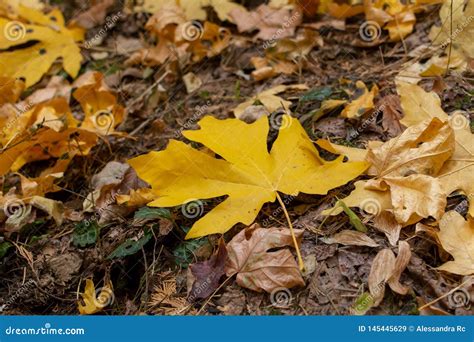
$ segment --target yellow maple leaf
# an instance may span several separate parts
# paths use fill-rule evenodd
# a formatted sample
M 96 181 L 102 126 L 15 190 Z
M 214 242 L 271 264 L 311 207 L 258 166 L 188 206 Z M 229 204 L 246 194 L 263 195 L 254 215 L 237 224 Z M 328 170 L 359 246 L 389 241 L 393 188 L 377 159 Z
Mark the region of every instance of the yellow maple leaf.
M 82 303 L 80 300 L 78 303 L 78 309 L 81 315 L 88 315 L 93 314 L 99 312 L 109 305 L 113 303 L 114 299 L 114 296 L 112 284 L 110 281 L 101 288 L 96 290 L 93 281 L 90 279 L 86 279 L 86 283 L 84 293 L 81 294 L 82 298 Z
M 0 32 L 5 32 L 0 37 L 0 50 L 8 50 L 0 52 L 0 75 L 13 78 L 24 78 L 26 88 L 38 82 L 41 78 L 50 68 L 55 61 L 62 57 L 62 63 L 66 72 L 73 77 L 77 76 L 81 65 L 82 57 L 76 42 L 84 39 L 84 31 L 78 28 L 66 27 L 62 13 L 56 9 L 45 15 L 40 11 L 19 5 L 18 20 L 12 20 L 0 17 Z M 24 47 L 24 45 L 33 42 L 37 42 L 30 46 Z
M 154 152 L 131 159 L 129 163 L 136 171 L 138 175 L 152 186 L 156 199 L 149 206 L 164 207 L 176 206 L 194 199 L 207 199 L 222 196 L 228 196 L 224 201 L 195 223 L 187 235 L 188 239 L 216 233 L 224 233 L 239 221 L 247 225 L 253 222 L 264 203 L 274 201 L 279 196 L 277 192 L 295 195 L 301 192 L 312 194 L 326 194 L 328 190 L 344 184 L 361 174 L 369 166 L 364 162 L 344 163 L 342 156 L 331 162 L 327 162 L 320 158 L 316 149 L 299 122 L 289 116 L 285 118 L 288 125 L 281 130 L 269 154 L 267 147 L 267 137 L 269 130 L 268 118 L 264 116 L 252 124 L 247 124 L 237 119 L 219 120 L 206 115 L 199 123 L 201 130 L 183 132 L 184 136 L 192 141 L 201 143 L 225 159 L 216 159 L 179 141 L 171 140 L 166 150 L 159 152 Z
M 472 217 L 468 217 L 467 221 L 458 213 L 455 211 L 449 211 L 442 218 L 439 226 L 440 230 L 438 234 L 437 234 L 443 248 L 454 257 L 454 261 L 449 261 L 438 267 L 438 269 L 452 273 L 462 275 L 469 275 L 474 274 L 474 220 Z

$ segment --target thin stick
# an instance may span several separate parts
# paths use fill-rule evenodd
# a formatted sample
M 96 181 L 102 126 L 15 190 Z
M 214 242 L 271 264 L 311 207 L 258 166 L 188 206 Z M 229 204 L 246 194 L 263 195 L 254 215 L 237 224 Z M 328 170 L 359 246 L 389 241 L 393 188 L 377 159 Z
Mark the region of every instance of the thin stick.
M 453 0 L 451 0 L 450 5 L 450 30 L 449 47 L 447 64 L 446 69 L 446 75 L 448 74 L 452 50 L 453 36 Z
M 300 251 L 294 231 L 292 223 L 285 205 L 277 191 L 276 196 L 283 210 L 289 226 L 294 245 L 296 250 L 300 271 L 304 271 L 305 268 L 304 265 Z
M 420 311 L 427 307 L 432 305 L 436 303 L 440 300 L 448 296 L 456 291 L 465 285 L 468 281 L 472 280 L 472 277 L 469 277 L 469 278 L 458 286 L 443 295 L 432 301 L 423 305 L 417 309 Z

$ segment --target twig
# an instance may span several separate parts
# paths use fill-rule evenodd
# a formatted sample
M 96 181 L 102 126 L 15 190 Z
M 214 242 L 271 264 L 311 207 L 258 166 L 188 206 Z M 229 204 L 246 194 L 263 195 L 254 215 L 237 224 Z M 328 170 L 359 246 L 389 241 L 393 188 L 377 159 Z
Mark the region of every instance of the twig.
M 294 245 L 296 250 L 298 261 L 299 267 L 301 271 L 304 271 L 305 267 L 304 268 L 304 263 L 302 259 L 301 253 L 297 242 L 292 223 L 285 205 L 277 191 L 276 196 L 283 210 L 289 226 Z

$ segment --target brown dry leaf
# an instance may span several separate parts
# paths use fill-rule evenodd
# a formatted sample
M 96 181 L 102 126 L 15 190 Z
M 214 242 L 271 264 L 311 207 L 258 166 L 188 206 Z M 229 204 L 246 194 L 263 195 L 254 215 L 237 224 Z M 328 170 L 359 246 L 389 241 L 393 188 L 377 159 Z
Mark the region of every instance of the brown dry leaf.
M 393 272 L 388 281 L 388 284 L 393 291 L 399 294 L 404 295 L 408 294 L 409 288 L 405 286 L 400 283 L 400 277 L 402 273 L 405 269 L 409 263 L 411 258 L 411 252 L 410 245 L 405 241 L 400 241 L 399 244 L 398 253 L 397 257 L 395 261 L 394 268 Z
M 197 299 L 207 298 L 218 288 L 220 279 L 225 273 L 225 266 L 227 258 L 227 251 L 223 237 L 219 241 L 218 249 L 208 260 L 189 265 L 188 277 L 191 277 L 191 281 L 187 282 L 192 284 L 188 297 L 189 302 L 193 302 Z
M 62 223 L 64 218 L 64 207 L 62 202 L 57 201 L 43 197 L 38 196 L 34 196 L 30 199 L 29 203 L 33 206 L 47 213 L 51 216 L 59 227 Z
M 359 246 L 378 247 L 378 244 L 372 239 L 365 234 L 361 232 L 353 230 L 344 230 L 328 238 L 324 238 L 320 239 L 325 243 L 332 244 L 336 243 L 349 246 Z
M 299 270 L 298 265 L 294 257 L 288 248 L 280 249 L 276 251 L 269 251 L 270 249 L 281 248 L 289 246 L 294 246 L 291 235 L 289 230 L 285 228 L 260 228 L 256 224 L 239 232 L 227 245 L 228 251 L 228 260 L 225 268 L 227 276 L 237 275 L 236 281 L 241 286 L 259 292 L 263 290 L 269 293 L 275 289 L 281 287 L 290 288 L 304 285 L 304 281 Z M 294 229 L 298 241 L 302 239 L 303 230 Z
M 467 196 L 469 203 L 469 215 L 474 218 L 474 136 L 471 132 L 469 122 L 462 114 L 455 114 L 450 119 L 450 124 L 454 129 L 456 142 L 453 156 L 445 163 L 439 173 L 438 177 L 444 190 L 448 195 L 455 191 L 461 191 Z
M 177 6 L 178 4 L 185 14 L 186 20 L 204 20 L 207 18 L 206 7 L 212 7 L 221 21 L 228 20 L 232 21 L 232 18 L 228 14 L 235 9 L 240 9 L 244 7 L 230 0 L 143 0 L 134 7 L 134 11 L 143 11 L 151 13 L 155 13 L 163 8 L 163 7 L 172 5 Z
M 127 66 L 140 63 L 151 66 L 160 65 L 167 61 L 174 62 L 179 62 L 184 65 L 190 62 L 197 62 L 206 57 L 212 57 L 221 53 L 229 44 L 232 36 L 229 30 L 207 21 L 202 24 L 195 21 L 187 21 L 182 8 L 173 4 L 168 4 L 161 7 L 148 21 L 145 27 L 150 32 L 157 37 L 157 46 L 142 49 L 132 54 L 126 62 Z
M 438 267 L 438 269 L 452 273 L 462 275 L 470 275 L 474 274 L 474 219 L 468 216 L 467 221 L 458 213 L 455 211 L 449 211 L 441 218 L 439 225 L 440 230 L 438 234 L 438 237 L 444 250 L 445 250 L 452 255 L 454 259 L 453 261 L 449 261 Z
M 397 83 L 397 91 L 400 97 L 401 105 L 405 116 L 399 121 L 404 125 L 408 127 L 418 124 L 423 121 L 428 119 L 437 118 L 443 121 L 447 121 L 448 115 L 441 109 L 441 101 L 438 95 L 433 92 L 426 92 L 420 87 L 416 85 L 402 82 Z
M 360 5 L 357 5 L 353 6 L 346 4 L 339 4 L 335 2 L 333 2 L 328 4 L 328 11 L 330 15 L 334 17 L 339 19 L 343 19 L 351 17 L 359 14 L 364 13 L 364 6 Z
M 391 210 L 392 208 L 390 193 L 387 191 L 379 191 L 368 189 L 366 188 L 367 181 L 358 181 L 354 183 L 355 188 L 348 197 L 343 198 L 344 203 L 349 207 L 358 207 L 370 215 L 376 216 L 380 214 L 384 211 Z M 337 206 L 325 210 L 320 214 L 334 216 L 343 212 L 342 206 Z
M 373 218 L 373 221 L 375 228 L 384 233 L 392 246 L 396 245 L 399 238 L 402 224 L 398 223 L 395 218 L 392 211 L 382 210 L 378 215 Z
M 382 126 L 387 133 L 388 133 L 389 137 L 394 137 L 399 135 L 403 132 L 403 128 L 399 120 L 403 117 L 399 97 L 395 95 L 387 95 L 382 98 L 378 107 L 382 110 Z
M 301 23 L 303 16 L 299 8 L 293 9 L 285 8 L 276 9 L 264 4 L 250 12 L 243 8 L 236 8 L 230 12 L 230 16 L 240 32 L 248 32 L 258 29 L 259 33 L 254 37 L 263 40 L 275 41 L 282 38 L 294 36 L 296 27 Z M 285 22 L 285 26 L 281 24 Z
M 4 77 L 0 76 L 0 107 L 8 103 L 15 103 L 20 97 L 25 88 L 25 83 L 21 80 L 8 77 Z
M 399 235 L 400 224 L 403 227 L 418 222 L 421 218 L 432 217 L 440 220 L 446 205 L 446 193 L 439 178 L 435 178 L 454 152 L 454 130 L 447 124 L 435 118 L 409 128 L 399 136 L 375 147 L 370 142 L 366 160 L 372 164 L 367 173 L 376 177 L 364 182 L 356 182 L 356 189 L 347 197 L 343 199 L 348 207 L 358 207 L 367 212 L 373 212 L 377 216 L 389 210 L 396 222 L 387 214 L 376 222 L 380 230 L 384 231 L 392 244 L 396 243 Z M 336 208 L 323 211 L 323 215 L 336 215 L 342 211 Z M 391 197 L 387 203 L 387 196 Z
M 374 108 L 374 98 L 378 93 L 378 89 L 377 85 L 373 85 L 370 91 L 368 89 L 366 85 L 361 81 L 356 81 L 356 90 L 350 103 L 346 105 L 344 109 L 341 114 L 342 117 L 349 118 L 358 118 L 364 114 L 368 111 Z
M 414 174 L 420 174 L 434 176 L 438 173 L 445 161 L 449 159 L 453 153 L 454 149 L 454 133 L 451 127 L 437 119 L 425 121 L 417 125 L 409 127 L 399 136 L 388 141 L 379 147 L 368 149 L 367 160 L 373 164 L 367 173 L 378 178 L 395 177 L 402 177 Z
M 291 105 L 291 101 L 287 101 L 276 95 L 283 92 L 287 90 L 305 90 L 309 88 L 303 84 L 297 84 L 295 85 L 279 85 L 275 87 L 265 90 L 249 100 L 242 103 L 233 109 L 235 117 L 240 119 L 247 108 L 252 105 L 257 101 L 264 105 L 268 112 L 272 113 L 278 109 L 283 107 L 284 110 L 288 110 L 289 106 Z
M 469 214 L 474 217 L 474 203 L 473 199 L 474 193 L 474 142 L 473 135 L 470 130 L 469 120 L 460 113 L 456 113 L 449 117 L 441 108 L 441 102 L 437 94 L 433 92 L 426 92 L 420 87 L 416 85 L 406 84 L 398 84 L 397 89 L 399 93 L 403 110 L 405 114 L 402 123 L 408 126 L 416 125 L 424 119 L 436 117 L 443 121 L 448 122 L 454 131 L 455 141 L 454 152 L 451 157 L 444 163 L 442 169 L 439 171 L 438 178 L 446 194 L 448 195 L 457 190 L 461 190 L 468 197 L 469 203 Z
M 135 209 L 130 206 L 121 206 L 116 204 L 118 196 L 129 195 L 131 190 L 144 188 L 147 184 L 138 178 L 135 171 L 128 164 L 112 161 L 107 164 L 100 172 L 92 177 L 91 182 L 94 191 L 88 195 L 83 204 L 84 211 L 95 211 L 100 215 L 99 223 L 105 223 L 126 215 Z
M 389 249 L 382 249 L 376 256 L 373 261 L 368 279 L 368 283 L 369 291 L 372 297 L 374 302 L 374 306 L 378 306 L 383 299 L 385 292 L 385 285 L 392 276 L 394 272 L 396 259 L 394 253 Z
M 126 113 L 124 107 L 118 104 L 117 98 L 107 87 L 104 80 L 104 75 L 98 72 L 91 71 L 82 75 L 74 82 L 73 86 L 78 88 L 73 92 L 73 97 L 80 103 L 85 115 L 85 117 L 80 128 L 97 133 L 101 135 L 118 134 L 114 129 L 126 119 Z
M 51 100 L 57 97 L 64 97 L 69 103 L 72 87 L 69 83 L 64 77 L 60 76 L 53 76 L 45 87 L 37 90 L 32 94 L 26 98 L 25 102 L 31 106 L 47 101 Z
M 82 27 L 86 29 L 90 29 L 96 26 L 103 24 L 105 20 L 107 13 L 108 8 L 114 4 L 114 0 L 99 0 L 87 10 L 74 17 L 72 21 Z
M 457 0 L 445 1 L 441 7 L 439 15 L 441 19 L 442 27 L 434 26 L 431 28 L 430 37 L 434 45 L 440 45 L 443 47 L 452 44 L 453 47 L 458 49 L 466 58 L 474 58 L 474 48 L 472 42 L 472 38 L 474 34 L 474 22 L 472 19 L 474 16 L 474 4 L 472 1 Z

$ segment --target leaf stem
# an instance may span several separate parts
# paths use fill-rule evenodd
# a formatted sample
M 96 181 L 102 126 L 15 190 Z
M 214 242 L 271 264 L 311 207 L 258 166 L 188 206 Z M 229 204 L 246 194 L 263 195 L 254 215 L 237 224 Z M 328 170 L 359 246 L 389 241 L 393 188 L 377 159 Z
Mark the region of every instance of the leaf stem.
M 297 241 L 294 231 L 292 223 L 285 205 L 280 196 L 278 192 L 276 192 L 276 196 L 283 210 L 289 226 L 294 245 L 296 250 L 300 271 L 304 271 L 305 268 L 304 265 L 299 247 Z

